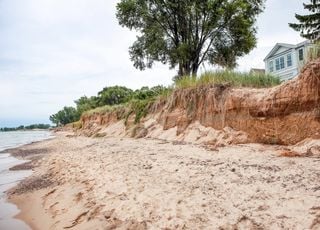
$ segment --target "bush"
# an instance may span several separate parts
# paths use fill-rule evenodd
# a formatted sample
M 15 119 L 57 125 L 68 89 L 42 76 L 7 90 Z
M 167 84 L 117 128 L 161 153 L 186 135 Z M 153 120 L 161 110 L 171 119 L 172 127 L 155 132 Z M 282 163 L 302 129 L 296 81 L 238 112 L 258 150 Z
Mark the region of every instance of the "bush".
M 81 129 L 82 127 L 82 125 L 81 121 L 76 121 L 72 123 L 72 128 L 77 129 Z
M 132 100 L 130 103 L 131 111 L 128 113 L 130 114 L 134 113 L 135 115 L 135 123 L 139 123 L 141 119 L 142 118 L 146 116 L 148 112 L 148 109 L 150 104 L 153 100 L 148 99 L 150 100 L 145 99 L 147 100 Z
M 114 105 L 121 104 L 127 102 L 131 99 L 133 92 L 132 90 L 122 86 L 115 86 L 111 87 L 106 87 L 101 91 L 98 94 L 98 104 L 99 106 L 110 105 Z
M 95 108 L 98 107 L 98 100 L 99 98 L 95 96 L 93 96 L 89 98 L 86 96 L 82 96 L 77 100 L 73 101 L 75 102 L 78 113 L 81 114 L 84 112 Z
M 64 107 L 63 109 L 57 112 L 57 113 L 50 116 L 50 121 L 57 125 L 55 126 L 65 125 L 79 120 L 80 118 L 80 113 L 73 107 Z
M 134 91 L 133 96 L 132 98 L 138 100 L 143 100 L 157 97 L 158 96 L 162 95 L 168 92 L 169 88 L 159 85 L 151 88 L 147 87 L 142 87 L 141 89 Z

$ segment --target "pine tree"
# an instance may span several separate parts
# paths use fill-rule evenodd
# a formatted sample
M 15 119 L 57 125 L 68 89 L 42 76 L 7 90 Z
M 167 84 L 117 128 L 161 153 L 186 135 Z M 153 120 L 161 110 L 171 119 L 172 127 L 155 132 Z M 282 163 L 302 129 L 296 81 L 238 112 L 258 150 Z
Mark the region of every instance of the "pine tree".
M 308 39 L 312 41 L 320 41 L 320 0 L 310 0 L 310 3 L 306 4 L 305 3 L 303 4 L 305 9 L 309 10 L 311 13 L 308 15 L 301 15 L 297 14 L 295 15 L 296 19 L 301 23 L 289 23 L 289 26 L 295 30 L 300 32 L 301 36 Z

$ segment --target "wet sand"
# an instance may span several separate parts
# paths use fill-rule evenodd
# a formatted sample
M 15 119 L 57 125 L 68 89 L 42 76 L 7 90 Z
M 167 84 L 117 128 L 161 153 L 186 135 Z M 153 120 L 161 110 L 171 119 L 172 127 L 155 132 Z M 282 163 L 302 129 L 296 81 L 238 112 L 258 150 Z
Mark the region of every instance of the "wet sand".
M 7 191 L 15 186 L 21 181 L 32 174 L 32 170 L 35 166 L 35 162 L 40 159 L 42 155 L 42 151 L 31 151 L 33 152 L 23 151 L 23 147 L 11 148 L 11 149 L 7 147 L 30 145 L 30 144 L 24 145 L 28 142 L 32 144 L 34 139 L 35 140 L 50 138 L 50 133 L 42 131 L 25 131 L 21 132 L 11 132 L 1 133 L 0 148 L 0 218 L 0 230 L 9 230 L 13 229 L 18 230 L 29 230 L 30 228 L 27 224 L 20 220 L 14 218 L 20 211 L 15 205 L 7 201 L 6 191 Z M 9 154 L 10 151 L 13 154 Z
M 20 181 L 25 178 L 31 175 L 31 171 L 27 170 L 19 171 L 14 172 L 9 170 L 9 168 L 17 164 L 21 164 L 25 162 L 25 161 L 17 159 L 11 156 L 7 153 L 2 153 L 0 156 L 0 229 L 5 230 L 13 229 L 26 230 L 30 229 L 26 224 L 19 220 L 13 218 L 19 211 L 16 206 L 7 202 L 7 198 L 5 192 L 16 185 Z
M 22 211 L 17 217 L 25 221 L 34 229 L 239 229 L 320 229 L 320 157 L 279 157 L 279 146 L 270 146 L 251 144 L 224 147 L 211 150 L 198 146 L 189 144 L 146 139 L 112 138 L 105 137 L 100 138 L 73 137 L 60 134 L 57 138 L 23 147 L 21 153 L 36 153 L 40 148 L 43 155 L 32 163 L 35 173 L 9 192 L 11 202 L 15 203 Z

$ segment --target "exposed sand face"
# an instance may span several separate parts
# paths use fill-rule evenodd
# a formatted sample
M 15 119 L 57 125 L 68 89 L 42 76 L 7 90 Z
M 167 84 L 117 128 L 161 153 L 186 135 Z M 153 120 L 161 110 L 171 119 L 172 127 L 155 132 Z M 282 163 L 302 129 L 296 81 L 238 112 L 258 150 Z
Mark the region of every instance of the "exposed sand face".
M 19 216 L 35 229 L 220 229 L 320 229 L 320 181 L 319 158 L 309 157 L 290 158 L 280 157 L 276 147 L 265 146 L 255 144 L 225 147 L 212 151 L 193 145 L 182 145 L 156 140 L 117 138 L 94 138 L 58 136 L 56 139 L 24 147 L 30 149 L 46 149 L 50 153 L 40 160 L 40 165 L 30 179 L 12 191 L 11 200 L 21 208 L 22 212 Z

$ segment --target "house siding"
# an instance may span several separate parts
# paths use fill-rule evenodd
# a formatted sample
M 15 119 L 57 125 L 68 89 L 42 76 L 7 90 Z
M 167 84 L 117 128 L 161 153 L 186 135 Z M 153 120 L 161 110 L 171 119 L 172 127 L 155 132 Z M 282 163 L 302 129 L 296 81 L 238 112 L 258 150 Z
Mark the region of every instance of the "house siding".
M 297 61 L 296 54 L 297 56 L 297 54 L 294 49 L 285 49 L 287 50 L 282 49 L 281 52 L 278 52 L 273 56 L 266 60 L 265 64 L 266 68 L 267 71 L 265 72 L 270 73 L 279 76 L 282 81 L 291 79 L 297 75 L 298 74 Z M 283 56 L 284 58 L 284 68 L 279 70 L 276 70 L 276 59 L 281 57 Z M 291 54 L 292 60 L 292 66 L 288 67 L 287 64 L 287 55 L 290 54 Z M 269 67 L 269 62 L 272 61 L 273 61 L 274 68 L 274 72 L 270 72 Z
M 295 77 L 299 74 L 300 70 L 303 66 L 305 64 L 305 60 L 307 60 L 307 55 L 309 44 L 308 42 L 303 42 L 305 43 L 301 43 L 296 46 L 292 45 L 285 45 L 277 44 L 271 52 L 273 52 L 271 56 L 270 53 L 265 60 L 266 73 L 273 74 L 277 76 L 283 81 L 291 79 Z M 280 57 L 284 57 L 284 64 L 285 64 L 283 69 L 276 70 L 276 62 L 275 60 Z M 287 56 L 288 54 L 292 54 L 291 55 L 292 66 L 288 67 L 287 62 Z M 302 47 L 303 51 L 303 59 L 301 62 L 299 59 L 299 51 Z M 272 72 L 270 72 L 269 65 L 269 61 L 273 61 L 273 65 L 274 67 Z
M 297 63 L 297 67 L 299 70 L 299 72 L 304 65 L 305 63 L 305 59 L 306 61 L 308 57 L 307 52 L 308 54 L 308 48 L 309 50 L 310 46 L 300 46 L 296 48 L 295 51 L 296 59 Z M 301 62 L 299 59 L 299 50 L 302 49 L 303 49 L 303 59 Z

